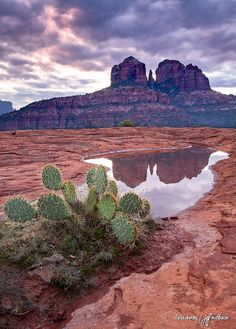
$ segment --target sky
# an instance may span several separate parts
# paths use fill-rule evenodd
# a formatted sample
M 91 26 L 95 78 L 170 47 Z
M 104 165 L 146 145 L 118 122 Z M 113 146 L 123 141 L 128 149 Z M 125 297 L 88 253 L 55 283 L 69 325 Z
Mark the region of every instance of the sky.
M 200 67 L 210 80 L 211 87 L 215 90 L 228 94 L 236 94 L 236 0 L 79 0 L 0 0 L 0 100 L 11 100 L 15 109 L 34 101 L 53 97 L 88 93 L 106 87 L 110 84 L 110 70 L 113 65 L 121 62 L 125 58 L 132 55 L 146 64 L 147 71 L 151 69 L 155 70 L 159 62 L 167 58 L 179 60 L 184 64 L 191 63 Z

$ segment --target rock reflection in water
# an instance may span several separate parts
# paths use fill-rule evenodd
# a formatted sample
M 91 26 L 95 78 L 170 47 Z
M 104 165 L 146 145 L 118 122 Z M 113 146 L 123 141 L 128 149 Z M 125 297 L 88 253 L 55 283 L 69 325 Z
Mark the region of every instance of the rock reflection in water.
M 173 152 L 137 154 L 122 158 L 111 158 L 113 165 L 113 175 L 115 179 L 121 181 L 131 188 L 135 188 L 147 179 L 147 169 L 150 168 L 151 175 L 156 174 L 159 178 L 161 182 L 168 184 L 173 183 L 177 183 L 186 177 L 190 179 L 200 174 L 203 169 L 208 163 L 209 157 L 213 150 L 208 149 L 192 148 L 190 149 L 184 149 Z
M 124 154 L 117 156 L 107 155 L 106 159 L 102 158 L 91 159 L 86 161 L 92 163 L 101 163 L 110 168 L 108 175 L 117 181 L 120 191 L 126 192 L 131 190 L 148 199 L 151 203 L 153 215 L 158 216 L 170 216 L 193 205 L 202 195 L 211 189 L 214 179 L 213 174 L 209 168 L 213 164 L 220 160 L 227 158 L 227 154 L 223 152 L 215 152 L 208 148 L 191 147 L 186 149 L 157 153 L 147 153 L 137 154 L 131 153 L 130 155 Z

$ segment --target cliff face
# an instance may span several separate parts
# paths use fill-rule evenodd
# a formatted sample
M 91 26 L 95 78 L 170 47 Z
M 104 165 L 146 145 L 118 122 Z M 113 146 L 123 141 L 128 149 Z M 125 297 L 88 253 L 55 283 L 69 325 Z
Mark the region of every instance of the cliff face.
M 113 67 L 111 71 L 111 86 L 102 90 L 86 95 L 55 98 L 32 103 L 18 111 L 2 115 L 0 119 L 0 130 L 35 129 L 55 129 L 62 128 L 69 129 L 94 128 L 118 126 L 122 120 L 129 119 L 136 125 L 147 126 L 171 126 L 175 127 L 186 126 L 236 127 L 236 97 L 225 95 L 211 91 L 208 80 L 199 68 L 190 64 L 186 66 L 177 61 L 166 60 L 160 63 L 156 71 L 157 76 L 155 81 L 151 71 L 147 82 L 145 65 L 133 57 L 129 57 L 121 63 Z
M 67 129 L 94 128 L 118 126 L 120 122 L 128 118 L 133 121 L 136 125 L 149 125 L 151 120 L 161 126 L 171 124 L 172 120 L 176 121 L 176 125 L 180 125 L 182 120 L 188 120 L 183 111 L 177 111 L 170 103 L 169 97 L 165 94 L 160 93 L 142 86 L 127 86 L 118 88 L 109 88 L 87 95 L 68 97 L 56 98 L 33 103 L 20 110 L 1 117 L 0 122 L 0 129 L 5 130 L 28 129 L 52 129 L 65 128 Z
M 144 63 L 142 63 L 133 57 L 131 56 L 127 58 L 121 63 L 113 66 L 111 72 L 111 86 L 115 86 L 131 84 L 143 85 L 146 86 L 147 84 L 146 71 L 146 67 Z

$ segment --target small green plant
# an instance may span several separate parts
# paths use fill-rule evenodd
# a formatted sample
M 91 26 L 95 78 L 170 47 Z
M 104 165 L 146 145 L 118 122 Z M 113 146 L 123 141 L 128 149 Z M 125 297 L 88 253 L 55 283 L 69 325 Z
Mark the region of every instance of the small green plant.
M 54 272 L 51 280 L 52 284 L 61 287 L 64 291 L 77 290 L 83 286 L 85 281 L 85 280 L 81 271 L 78 267 L 69 265 L 71 266 L 61 267 L 57 268 Z
M 64 251 L 70 254 L 76 254 L 79 248 L 79 244 L 76 238 L 70 235 L 66 235 L 64 239 L 62 241 L 60 245 L 60 248 Z
M 127 119 L 125 120 L 121 122 L 120 122 L 119 126 L 122 127 L 133 127 L 134 125 L 132 121 Z
M 124 215 L 120 215 L 111 220 L 111 224 L 113 232 L 119 242 L 125 245 L 133 245 L 137 238 L 137 231 L 134 223 L 130 220 L 128 216 Z
M 86 228 L 90 224 L 95 226 L 95 231 L 89 234 L 90 239 L 97 239 L 96 235 L 99 231 L 96 225 L 105 221 L 106 230 L 109 232 L 113 231 L 118 241 L 125 245 L 133 245 L 141 231 L 136 229 L 137 225 L 135 221 L 139 216 L 144 218 L 150 213 L 150 206 L 147 200 L 142 200 L 137 194 L 130 192 L 126 193 L 120 200 L 118 194 L 118 188 L 116 182 L 108 179 L 105 167 L 100 165 L 89 170 L 87 174 L 88 195 L 85 201 L 78 201 L 74 184 L 70 181 L 62 182 L 61 174 L 58 168 L 52 165 L 48 165 L 43 169 L 42 176 L 42 183 L 50 190 L 61 190 L 56 194 L 52 193 L 40 196 L 38 200 L 36 209 L 29 203 L 21 197 L 14 198 L 6 202 L 5 207 L 5 212 L 9 219 L 22 222 L 30 220 L 38 215 L 49 220 L 59 220 L 61 221 L 69 219 L 73 227 L 72 231 L 74 235 L 71 241 L 74 242 L 78 240 L 80 246 L 84 245 L 89 251 L 89 241 L 84 242 L 78 238 Z M 132 217 L 127 217 L 127 215 L 132 215 Z M 65 245 L 69 242 L 65 240 Z
M 52 165 L 48 165 L 44 167 L 42 174 L 42 180 L 45 187 L 51 190 L 58 190 L 62 187 L 62 183 L 61 174 L 59 170 L 56 166 Z
M 21 197 L 15 197 L 15 198 L 8 200 L 5 204 L 5 205 L 4 209 L 5 213 L 10 220 L 18 222 L 22 222 L 32 220 L 36 215 L 36 211 L 31 205 L 31 204 Z
M 74 185 L 71 181 L 67 181 L 63 183 L 62 189 L 65 200 L 70 204 L 74 204 L 77 200 L 76 194 L 76 190 Z
M 150 206 L 147 200 L 141 199 L 137 194 L 129 192 L 120 199 L 116 182 L 108 179 L 106 169 L 101 165 L 88 170 L 85 197 L 81 198 L 81 194 L 77 198 L 75 185 L 71 181 L 62 182 L 61 173 L 56 167 L 49 165 L 44 168 L 42 178 L 43 184 L 50 190 L 58 190 L 40 196 L 34 207 L 21 197 L 16 197 L 6 202 L 4 210 L 9 219 L 15 222 L 8 222 L 0 223 L 0 263 L 13 262 L 22 268 L 27 269 L 35 263 L 40 263 L 44 257 L 48 257 L 56 253 L 63 254 L 64 262 L 56 267 L 52 279 L 52 283 L 59 286 L 66 291 L 82 290 L 90 286 L 93 279 L 92 275 L 99 272 L 102 267 L 107 266 L 116 261 L 121 261 L 123 257 L 132 256 L 136 250 L 141 250 L 141 246 L 145 244 L 145 236 L 155 231 L 156 225 L 149 220 Z M 38 220 L 29 221 L 33 218 L 38 216 Z
M 140 211 L 142 204 L 142 200 L 137 194 L 130 192 L 128 192 L 121 198 L 120 203 L 120 210 L 125 213 L 132 214 L 136 214 Z
M 39 198 L 38 203 L 39 214 L 48 219 L 53 220 L 61 220 L 66 219 L 71 217 L 71 211 L 63 199 L 58 196 L 54 194 L 50 194 L 46 195 L 43 195 Z
M 112 252 L 106 251 L 102 251 L 95 255 L 94 260 L 92 260 L 96 263 L 99 263 L 108 264 L 112 263 L 113 259 L 113 255 Z

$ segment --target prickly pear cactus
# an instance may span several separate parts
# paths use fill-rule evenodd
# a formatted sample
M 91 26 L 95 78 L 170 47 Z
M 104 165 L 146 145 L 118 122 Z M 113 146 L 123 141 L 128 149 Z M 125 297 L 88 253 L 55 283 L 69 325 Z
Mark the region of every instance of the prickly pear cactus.
M 95 212 L 97 203 L 98 201 L 98 196 L 95 188 L 91 188 L 88 195 L 86 202 L 85 209 L 86 207 L 86 212 L 89 214 L 93 214 Z
M 136 241 L 137 237 L 137 231 L 134 223 L 125 215 L 120 215 L 111 220 L 111 225 L 112 229 L 118 241 L 126 246 L 131 245 Z
M 48 219 L 53 220 L 61 220 L 66 219 L 71 217 L 71 211 L 63 199 L 58 196 L 54 194 L 50 194 L 46 195 L 43 195 L 39 198 L 38 203 L 39 214 Z
M 104 193 L 106 188 L 107 182 L 107 177 L 106 170 L 104 166 L 100 165 L 101 166 L 98 166 L 96 171 L 95 178 L 95 183 L 94 183 L 96 190 L 98 194 Z
M 86 179 L 88 187 L 92 187 L 94 185 L 95 181 L 95 177 L 97 169 L 97 168 L 94 167 L 94 168 L 89 169 L 88 173 L 87 174 L 87 179 Z
M 70 204 L 74 204 L 76 201 L 77 200 L 76 195 L 76 190 L 74 185 L 71 181 L 68 181 L 64 182 L 62 189 L 65 200 Z
M 113 195 L 111 194 L 104 194 L 101 198 L 98 204 L 98 207 L 99 215 L 103 218 L 110 220 L 115 217 L 117 206 L 116 201 Z
M 116 182 L 113 180 L 109 180 L 106 187 L 106 191 L 104 192 L 111 193 L 116 199 L 118 192 L 118 188 Z
M 36 211 L 31 205 L 31 204 L 21 197 L 16 197 L 9 200 L 5 203 L 4 210 L 5 213 L 10 220 L 18 222 L 23 222 L 31 220 L 36 216 Z
M 134 214 L 139 212 L 141 208 L 142 204 L 142 201 L 138 195 L 134 193 L 130 192 L 128 192 L 121 198 L 120 203 L 120 210 L 123 212 L 130 214 Z
M 45 187 L 51 190 L 57 190 L 61 188 L 62 187 L 62 183 L 61 174 L 59 170 L 56 166 L 52 165 L 48 165 L 44 167 L 42 174 L 42 180 Z
M 142 204 L 141 208 L 139 212 L 140 217 L 146 217 L 150 212 L 150 206 L 149 202 L 145 199 L 142 199 Z

